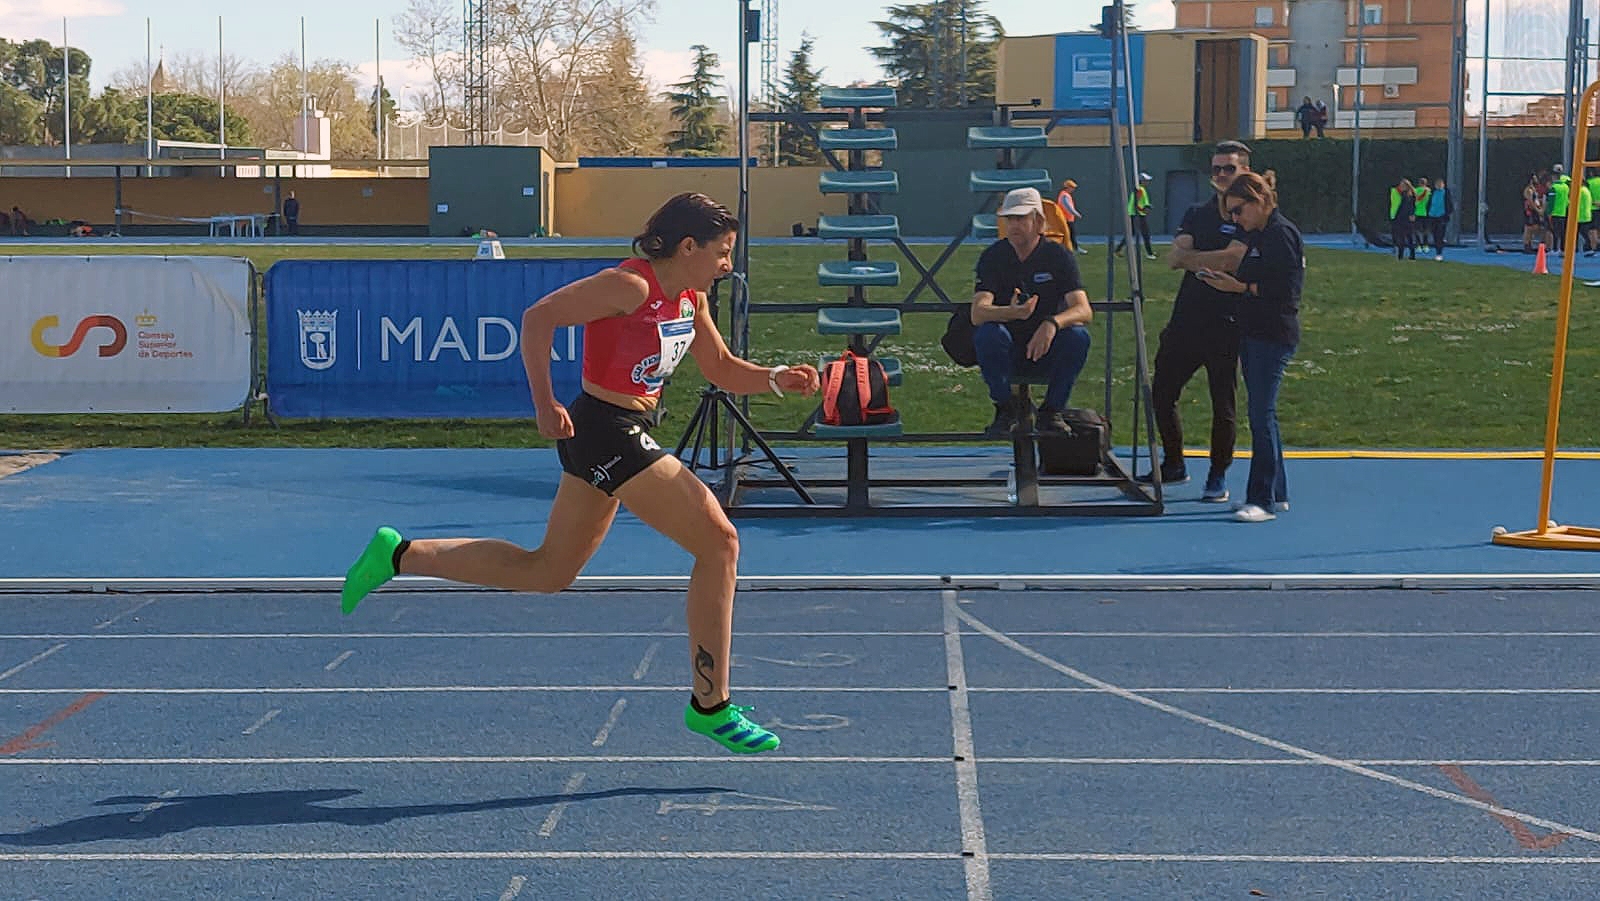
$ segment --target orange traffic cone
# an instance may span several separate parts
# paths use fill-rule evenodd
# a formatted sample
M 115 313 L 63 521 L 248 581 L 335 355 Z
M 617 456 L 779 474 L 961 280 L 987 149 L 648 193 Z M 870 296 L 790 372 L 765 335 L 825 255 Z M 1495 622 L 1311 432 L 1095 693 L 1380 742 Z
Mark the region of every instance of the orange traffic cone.
M 1533 270 L 1533 274 L 1548 274 L 1546 258 L 1546 245 L 1541 242 L 1538 246 L 1535 263 Z

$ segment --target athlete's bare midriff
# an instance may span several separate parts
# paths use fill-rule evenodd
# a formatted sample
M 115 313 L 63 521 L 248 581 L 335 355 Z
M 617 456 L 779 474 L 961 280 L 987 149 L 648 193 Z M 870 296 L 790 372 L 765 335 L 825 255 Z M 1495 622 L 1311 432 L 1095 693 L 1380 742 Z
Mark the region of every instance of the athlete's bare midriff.
M 627 409 L 644 412 L 654 410 L 659 402 L 659 397 L 631 395 L 606 389 L 598 386 L 586 379 L 581 381 L 583 391 L 598 399 L 610 404 Z

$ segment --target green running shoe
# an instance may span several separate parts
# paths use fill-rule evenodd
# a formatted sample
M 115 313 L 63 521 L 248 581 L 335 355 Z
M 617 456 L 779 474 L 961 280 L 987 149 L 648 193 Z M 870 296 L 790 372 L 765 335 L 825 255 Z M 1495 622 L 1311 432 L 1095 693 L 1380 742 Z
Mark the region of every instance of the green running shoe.
M 729 704 L 713 714 L 702 714 L 689 705 L 685 708 L 685 724 L 692 731 L 710 738 L 731 751 L 742 754 L 756 754 L 777 749 L 781 743 L 779 737 L 747 718 L 744 713 L 755 708 Z
M 394 551 L 403 539 L 395 529 L 386 526 L 379 528 L 363 552 L 347 572 L 341 592 L 342 612 L 347 615 L 353 612 L 364 597 L 394 577 L 396 573 L 393 563 Z

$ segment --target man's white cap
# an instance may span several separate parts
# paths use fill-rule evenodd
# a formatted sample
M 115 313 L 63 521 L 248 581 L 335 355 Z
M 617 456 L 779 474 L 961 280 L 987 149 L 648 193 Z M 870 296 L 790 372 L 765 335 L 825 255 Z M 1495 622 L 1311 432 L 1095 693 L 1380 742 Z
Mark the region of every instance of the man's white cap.
M 1148 182 L 1153 181 L 1153 177 L 1149 173 L 1145 172 L 1141 172 L 1139 175 L 1139 180 L 1142 182 Z
M 1012 190 L 1006 194 L 997 213 L 998 216 L 1019 216 L 1034 213 L 1043 214 L 1041 197 L 1037 189 L 1030 187 L 1025 187 Z

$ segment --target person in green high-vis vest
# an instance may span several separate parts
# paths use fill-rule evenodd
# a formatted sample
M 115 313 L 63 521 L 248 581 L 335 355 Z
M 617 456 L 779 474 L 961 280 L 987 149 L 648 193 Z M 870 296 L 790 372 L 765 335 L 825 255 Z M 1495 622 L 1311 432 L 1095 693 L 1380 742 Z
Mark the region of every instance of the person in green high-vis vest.
M 1415 247 L 1412 237 L 1412 226 L 1415 215 L 1415 193 L 1412 183 L 1407 179 L 1402 178 L 1398 183 L 1389 189 L 1389 214 L 1391 234 L 1397 259 L 1403 259 L 1408 249 L 1412 260 L 1415 259 Z
M 1413 182 L 1414 188 L 1412 239 L 1414 246 L 1420 246 L 1425 254 L 1432 254 L 1431 224 L 1429 220 L 1429 201 L 1431 193 L 1430 181 L 1425 177 L 1420 177 Z
M 1591 219 L 1589 227 L 1585 232 L 1586 244 L 1586 256 L 1593 256 L 1600 248 L 1600 227 L 1596 227 L 1596 220 L 1600 218 L 1594 215 L 1594 205 L 1600 205 L 1600 170 L 1587 169 L 1588 176 L 1585 181 L 1585 186 L 1588 190 L 1591 200 Z
M 1152 260 L 1156 259 L 1153 248 L 1148 222 L 1151 203 L 1147 186 L 1153 179 L 1148 173 L 1140 172 L 1138 178 L 1138 185 L 1128 199 L 1127 211 L 1136 243 L 1142 237 L 1146 258 Z M 1125 238 L 1118 242 L 1115 248 L 1115 253 L 1121 253 L 1126 242 Z
M 1552 234 L 1551 249 L 1558 254 L 1563 250 L 1571 189 L 1571 181 L 1562 164 L 1557 163 L 1552 169 L 1554 176 L 1547 195 L 1547 209 L 1550 219 Z
M 1577 234 L 1580 245 L 1574 245 L 1575 253 L 1593 230 L 1592 224 L 1593 218 L 1592 196 L 1587 183 L 1579 181 L 1574 183 L 1575 187 L 1570 198 L 1569 215 L 1576 217 L 1578 222 Z

